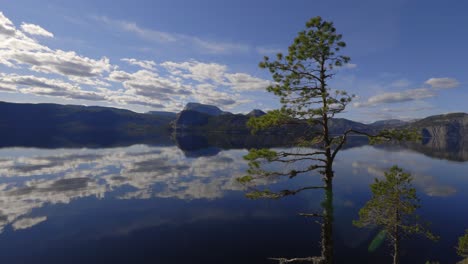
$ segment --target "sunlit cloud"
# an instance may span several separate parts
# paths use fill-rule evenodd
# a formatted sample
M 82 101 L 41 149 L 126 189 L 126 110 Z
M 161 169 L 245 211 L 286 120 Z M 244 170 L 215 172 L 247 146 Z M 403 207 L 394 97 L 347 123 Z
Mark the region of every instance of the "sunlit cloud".
M 27 70 L 27 74 L 11 74 L 1 73 L 0 91 L 20 94 L 94 102 L 99 102 L 128 107 L 134 105 L 169 111 L 180 111 L 186 103 L 192 101 L 213 104 L 230 109 L 251 101 L 238 91 L 260 90 L 268 85 L 269 81 L 243 73 L 230 72 L 227 65 L 217 63 L 193 61 L 169 61 L 158 63 L 152 60 L 140 60 L 133 58 L 123 58 L 119 61 L 142 69 L 132 72 L 122 69 L 121 65 L 113 64 L 109 58 L 104 56 L 99 59 L 84 56 L 75 52 L 49 48 L 30 36 L 54 37 L 52 33 L 38 25 L 22 23 L 20 30 L 4 15 L 0 12 L 0 63 L 9 68 Z M 100 21 L 149 38 L 155 41 L 170 42 L 188 39 L 201 47 L 217 52 L 222 52 L 238 48 L 234 45 L 206 41 L 199 38 L 161 32 L 141 28 L 136 24 L 99 17 Z
M 46 30 L 38 25 L 32 24 L 28 24 L 23 22 L 21 25 L 21 27 L 22 31 L 31 35 L 34 35 L 46 37 L 50 37 L 50 38 L 54 37 L 53 33 L 50 32 Z
M 384 93 L 370 97 L 367 101 L 363 102 L 358 102 L 354 103 L 354 107 L 362 107 L 375 106 L 381 104 L 399 103 L 418 100 L 434 97 L 436 94 L 432 91 L 428 89 L 424 88 L 418 88 L 420 89 L 415 89 L 398 92 L 390 92 Z
M 438 89 L 445 89 L 458 87 L 460 83 L 459 82 L 459 81 L 453 78 L 429 78 L 425 83 L 429 85 L 433 88 Z

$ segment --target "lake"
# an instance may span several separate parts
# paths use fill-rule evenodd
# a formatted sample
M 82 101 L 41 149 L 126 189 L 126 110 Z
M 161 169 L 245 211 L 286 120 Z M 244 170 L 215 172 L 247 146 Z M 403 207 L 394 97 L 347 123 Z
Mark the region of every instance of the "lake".
M 0 263 L 17 263 L 274 263 L 269 257 L 302 257 L 320 255 L 320 227 L 314 219 L 297 216 L 301 212 L 319 212 L 324 195 L 323 190 L 309 190 L 277 200 L 265 199 L 254 200 L 246 198 L 246 187 L 235 180 L 246 174 L 247 164 L 243 157 L 248 151 L 242 148 L 233 149 L 208 146 L 188 148 L 169 143 L 162 146 L 136 144 L 129 146 L 98 148 L 53 148 L 9 147 L 0 149 Z M 351 222 L 357 219 L 359 210 L 371 196 L 369 185 L 395 164 L 412 173 L 422 207 L 418 210 L 421 218 L 430 222 L 432 232 L 441 237 L 437 243 L 417 236 L 406 238 L 401 247 L 402 263 L 424 263 L 429 260 L 444 263 L 454 263 L 460 260 L 455 251 L 457 240 L 468 227 L 468 212 L 466 205 L 468 198 L 468 164 L 461 150 L 439 149 L 397 146 L 374 146 L 356 144 L 340 152 L 334 166 L 335 172 L 333 196 L 334 218 L 332 225 L 335 263 L 391 263 L 390 249 L 385 243 L 372 252 L 367 249 L 379 230 L 355 228 Z M 320 175 L 310 174 L 288 179 L 276 178 L 265 180 L 258 187 L 280 190 L 321 184 Z

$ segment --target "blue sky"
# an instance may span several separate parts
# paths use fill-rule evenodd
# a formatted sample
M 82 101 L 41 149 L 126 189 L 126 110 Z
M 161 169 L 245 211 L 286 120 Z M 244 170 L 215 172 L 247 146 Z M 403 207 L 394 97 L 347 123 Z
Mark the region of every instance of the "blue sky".
M 254 108 L 271 109 L 278 107 L 277 99 L 263 90 L 271 79 L 269 73 L 258 68 L 258 63 L 264 55 L 272 55 L 279 51 L 286 51 L 292 40 L 310 18 L 318 15 L 333 22 L 348 46 L 342 52 L 352 58 L 351 65 L 338 71 L 330 86 L 334 88 L 346 90 L 358 96 L 343 117 L 365 122 L 390 118 L 412 119 L 449 112 L 468 112 L 465 102 L 468 98 L 465 88 L 467 81 L 466 67 L 468 40 L 468 4 L 463 1 L 333 1 L 290 0 L 184 1 L 179 0 L 129 1 L 60 1 L 0 0 L 0 100 L 14 102 L 44 102 L 112 106 L 142 112 L 153 110 L 179 111 L 189 101 L 213 104 L 231 112 L 247 112 Z

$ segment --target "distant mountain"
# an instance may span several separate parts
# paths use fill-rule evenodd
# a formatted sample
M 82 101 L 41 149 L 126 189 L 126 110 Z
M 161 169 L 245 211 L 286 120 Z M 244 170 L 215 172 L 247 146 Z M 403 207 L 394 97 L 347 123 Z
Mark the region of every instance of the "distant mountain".
M 175 119 L 177 115 L 178 114 L 173 112 L 159 111 L 150 111 L 146 114 L 150 114 L 164 118 L 166 118 Z
M 372 123 L 368 125 L 377 128 L 385 129 L 401 127 L 406 125 L 410 123 L 401 120 L 395 119 L 391 119 L 387 120 L 382 120 Z
M 329 127 L 330 133 L 335 134 L 340 134 L 347 130 L 352 129 L 363 132 L 372 133 L 372 132 L 376 132 L 376 129 L 371 126 L 361 123 L 346 119 L 342 118 L 331 118 L 329 122 Z
M 190 103 L 187 104 L 183 110 L 184 111 L 193 111 L 206 114 L 212 116 L 218 116 L 227 112 L 224 112 L 216 106 L 190 102 Z
M 21 104 L 0 102 L 0 147 L 6 144 L 22 146 L 51 145 L 83 145 L 90 146 L 102 144 L 111 145 L 117 142 L 156 142 L 161 134 L 164 138 L 172 132 L 187 134 L 203 134 L 215 132 L 244 135 L 250 134 L 250 130 L 246 124 L 249 118 L 262 116 L 266 113 L 261 110 L 256 109 L 247 114 L 234 114 L 223 111 L 215 106 L 196 103 L 190 103 L 179 113 L 155 111 L 143 114 L 133 112 L 128 110 L 106 107 L 48 104 Z M 395 128 L 412 128 L 421 131 L 425 139 L 424 143 L 428 143 L 442 147 L 456 145 L 468 132 L 468 114 L 462 113 L 449 114 L 432 116 L 412 122 L 406 122 L 399 120 L 386 120 L 378 121 L 368 125 L 343 118 L 334 118 L 329 121 L 331 134 L 339 134 L 351 128 L 363 132 L 374 133 L 382 129 Z M 301 137 L 319 131 L 319 127 L 312 127 L 303 121 L 296 124 L 285 125 L 259 132 L 263 135 L 289 135 L 293 137 Z
M 259 109 L 255 109 L 253 110 L 247 114 L 247 116 L 252 117 L 258 117 L 262 116 L 266 114 L 265 112 Z
M 464 113 L 449 113 L 451 114 L 436 115 L 424 118 L 414 122 L 408 125 L 409 127 L 418 129 L 422 131 L 424 137 L 436 137 L 442 139 L 458 138 L 464 136 L 468 134 L 468 114 Z
M 171 128 L 169 123 L 175 119 L 169 116 L 136 113 L 128 110 L 107 107 L 48 104 L 21 104 L 0 102 L 0 132 L 1 144 L 8 144 L 20 146 L 42 146 L 41 144 L 49 146 L 58 145 L 81 145 L 85 143 L 90 146 L 103 144 L 111 145 L 115 142 L 133 141 L 137 139 L 142 141 L 168 134 Z
M 223 112 L 218 108 L 213 106 L 190 103 L 178 114 L 176 119 L 173 123 L 173 127 L 176 132 L 188 132 L 190 131 L 199 133 L 206 132 L 218 132 L 244 134 L 249 134 L 251 129 L 247 127 L 247 121 L 252 117 L 257 117 L 267 114 L 261 110 L 255 109 L 246 115 L 240 114 L 234 114 Z M 330 121 L 330 132 L 336 134 L 341 133 L 351 128 L 365 132 L 371 132 L 375 130 L 373 127 L 357 122 L 341 118 L 335 118 Z M 304 122 L 299 122 L 298 124 L 286 125 L 259 132 L 265 134 L 293 134 L 298 136 L 302 136 L 306 133 L 313 133 L 315 129 Z M 211 114 L 207 113 L 206 109 L 212 109 Z

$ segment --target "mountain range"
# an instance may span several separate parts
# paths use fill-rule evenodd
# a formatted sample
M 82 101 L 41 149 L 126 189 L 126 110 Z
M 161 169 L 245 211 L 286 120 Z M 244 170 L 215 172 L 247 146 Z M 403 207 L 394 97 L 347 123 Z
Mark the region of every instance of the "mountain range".
M 146 139 L 150 140 L 162 134 L 202 134 L 207 133 L 250 134 L 250 130 L 245 124 L 251 116 L 260 116 L 265 114 L 262 110 L 256 109 L 247 114 L 235 114 L 223 111 L 215 106 L 196 103 L 188 103 L 184 109 L 178 113 L 155 111 L 144 113 L 138 113 L 128 110 L 106 107 L 48 104 L 25 104 L 0 102 L 0 135 L 3 142 L 13 142 L 42 141 L 44 144 L 69 140 L 75 142 L 107 142 Z M 449 142 L 465 135 L 468 131 L 468 114 L 462 113 L 449 114 L 432 116 L 412 122 L 406 122 L 399 120 L 383 120 L 369 124 L 365 124 L 342 118 L 335 118 L 330 121 L 330 133 L 340 133 L 350 128 L 366 132 L 375 132 L 382 129 L 397 128 L 414 128 L 420 130 L 425 138 L 437 138 L 441 142 Z M 304 124 L 285 126 L 262 132 L 264 134 L 286 134 L 300 135 L 311 128 Z

